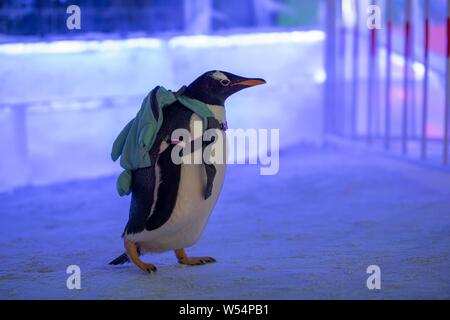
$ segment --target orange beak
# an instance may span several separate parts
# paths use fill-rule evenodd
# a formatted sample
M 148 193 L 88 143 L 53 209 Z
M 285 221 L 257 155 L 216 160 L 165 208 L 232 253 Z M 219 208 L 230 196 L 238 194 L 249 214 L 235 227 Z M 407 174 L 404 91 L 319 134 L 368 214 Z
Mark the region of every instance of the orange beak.
M 264 84 L 266 83 L 266 81 L 262 79 L 249 79 L 233 84 L 234 85 L 241 85 L 250 87 L 253 86 Z

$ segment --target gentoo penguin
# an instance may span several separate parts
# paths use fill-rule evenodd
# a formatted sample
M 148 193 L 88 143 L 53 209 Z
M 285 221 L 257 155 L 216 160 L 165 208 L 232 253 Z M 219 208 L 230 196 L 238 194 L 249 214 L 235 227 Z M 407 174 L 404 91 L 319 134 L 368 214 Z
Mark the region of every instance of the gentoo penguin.
M 189 265 L 199 265 L 216 261 L 211 257 L 189 257 L 184 249 L 191 246 L 199 239 L 221 191 L 224 178 L 226 163 L 214 164 L 215 175 L 212 188 L 206 197 L 204 193 L 208 167 L 203 164 L 177 164 L 172 159 L 172 150 L 176 145 L 171 138 L 173 131 L 177 129 L 186 129 L 195 140 L 194 121 L 201 121 L 197 115 L 177 100 L 163 109 L 163 123 L 150 150 L 151 166 L 133 171 L 131 189 L 132 195 L 128 222 L 122 235 L 126 252 L 109 263 L 115 265 L 131 261 L 141 269 L 150 273 L 156 270 L 156 266 L 141 261 L 140 256 L 148 252 L 160 252 L 174 250 L 179 263 Z M 204 73 L 183 90 L 182 95 L 205 103 L 213 114 L 217 124 L 216 128 L 226 129 L 226 121 L 224 103 L 229 96 L 243 89 L 265 83 L 264 79 L 254 78 L 246 78 L 227 72 L 214 70 Z M 226 143 L 224 131 L 213 143 L 221 142 L 223 147 Z

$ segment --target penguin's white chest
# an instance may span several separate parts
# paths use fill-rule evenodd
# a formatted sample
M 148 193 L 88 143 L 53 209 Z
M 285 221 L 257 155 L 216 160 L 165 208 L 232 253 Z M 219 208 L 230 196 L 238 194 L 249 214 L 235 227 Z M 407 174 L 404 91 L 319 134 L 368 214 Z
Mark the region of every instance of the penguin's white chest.
M 204 200 L 204 194 L 206 183 L 206 176 L 204 164 L 186 164 L 182 163 L 178 191 L 174 208 L 167 222 L 159 228 L 149 231 L 146 230 L 136 235 L 135 241 L 139 241 L 142 251 L 158 252 L 183 248 L 191 246 L 198 240 L 216 203 L 223 184 L 226 167 L 226 163 L 218 163 L 214 164 L 217 171 L 214 180 L 212 194 L 208 199 Z M 191 118 L 190 123 L 191 139 L 197 139 L 202 137 L 203 132 L 194 129 L 194 121 L 201 121 L 199 117 L 194 114 Z M 225 122 L 225 112 L 223 107 L 219 106 L 209 106 L 217 119 L 221 122 Z M 221 132 L 214 143 L 218 146 L 226 146 L 226 136 L 225 132 Z

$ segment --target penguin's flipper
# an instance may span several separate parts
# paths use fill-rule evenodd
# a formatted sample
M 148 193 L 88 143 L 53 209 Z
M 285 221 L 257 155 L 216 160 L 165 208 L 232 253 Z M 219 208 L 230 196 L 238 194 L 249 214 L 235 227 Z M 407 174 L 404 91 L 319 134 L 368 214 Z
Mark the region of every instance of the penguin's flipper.
M 126 263 L 130 261 L 126 253 L 124 253 L 115 259 L 110 262 L 109 261 L 109 265 L 121 265 Z
M 155 198 L 156 178 L 156 166 L 152 166 L 135 170 L 132 173 L 132 184 L 131 191 L 132 189 L 129 217 L 127 224 L 124 231 L 123 236 L 134 233 L 138 233 L 144 230 L 147 221 L 152 211 L 153 203 Z
M 204 194 L 204 198 L 205 200 L 209 198 L 211 196 L 212 192 L 214 179 L 217 172 L 216 168 L 213 164 L 204 162 L 205 169 L 207 178 L 207 181 Z M 213 117 L 208 117 L 207 121 L 207 129 L 220 129 L 221 125 L 217 119 Z M 204 152 L 205 148 L 210 145 L 210 144 L 215 142 L 216 138 L 214 135 L 209 141 L 203 141 L 203 145 L 202 146 Z
M 204 164 L 207 178 L 207 181 L 205 189 L 204 198 L 205 200 L 209 198 L 211 196 L 213 187 L 213 182 L 217 171 L 214 165 L 212 164 L 206 164 L 207 163 Z
M 148 264 L 143 262 L 139 257 L 138 248 L 135 242 L 130 241 L 128 240 L 124 240 L 124 245 L 128 256 L 131 261 L 142 270 L 146 272 L 151 273 L 157 271 L 157 268 L 152 264 Z
M 191 265 L 202 265 L 208 263 L 213 263 L 217 261 L 214 258 L 210 257 L 188 257 L 184 249 L 177 249 L 176 251 L 175 249 L 175 254 L 180 264 Z

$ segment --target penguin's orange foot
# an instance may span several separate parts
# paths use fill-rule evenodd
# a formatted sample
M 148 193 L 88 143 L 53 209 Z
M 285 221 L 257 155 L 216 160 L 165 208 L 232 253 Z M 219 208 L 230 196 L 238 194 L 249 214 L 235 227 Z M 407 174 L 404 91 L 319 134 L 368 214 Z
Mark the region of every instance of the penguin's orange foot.
M 151 273 L 157 271 L 157 268 L 152 264 L 145 263 L 139 258 L 139 254 L 138 252 L 136 243 L 133 242 L 125 239 L 124 243 L 125 249 L 130 260 L 137 266 L 142 270 L 148 273 Z
M 137 266 L 142 269 L 144 271 L 149 273 L 156 272 L 157 270 L 156 266 L 155 265 L 146 263 L 143 263 Z
M 188 257 L 184 249 L 177 249 L 179 250 L 175 250 L 175 253 L 179 263 L 181 264 L 190 265 L 203 265 L 203 264 L 216 262 L 215 258 L 209 257 Z
M 213 258 L 211 257 L 187 257 L 183 259 L 179 259 L 178 261 L 180 264 L 191 265 L 201 265 L 203 264 L 216 262 L 217 261 Z

